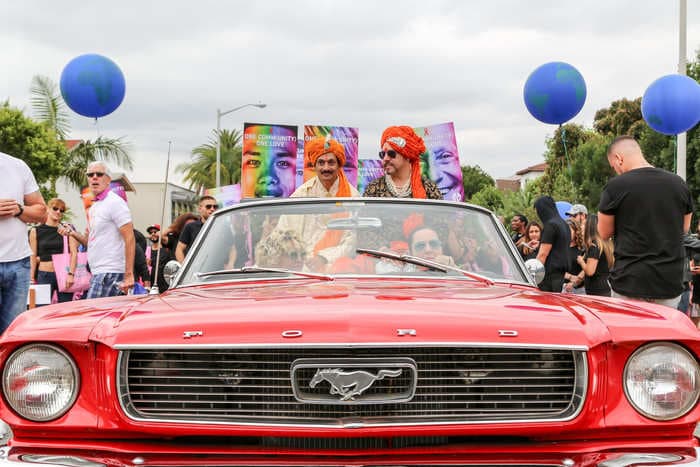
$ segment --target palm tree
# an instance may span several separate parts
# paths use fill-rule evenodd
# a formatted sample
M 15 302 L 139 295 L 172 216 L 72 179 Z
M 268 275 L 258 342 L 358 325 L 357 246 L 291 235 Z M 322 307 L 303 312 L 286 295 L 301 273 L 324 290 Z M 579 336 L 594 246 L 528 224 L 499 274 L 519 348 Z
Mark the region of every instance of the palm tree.
M 133 162 L 128 152 L 130 145 L 121 138 L 107 138 L 100 136 L 93 141 L 87 140 L 82 141 L 68 152 L 68 157 L 63 166 L 63 171 L 50 179 L 51 189 L 55 192 L 56 179 L 62 176 L 66 177 L 72 185 L 79 189 L 85 185 L 84 173 L 91 162 L 98 160 L 102 160 L 113 163 L 129 170 L 133 170 Z M 56 84 L 48 77 L 38 75 L 33 77 L 30 90 L 32 95 L 31 102 L 34 113 L 35 119 L 44 123 L 54 130 L 57 136 L 61 141 L 65 141 L 70 131 L 70 118 L 64 101 L 57 88 Z
M 240 179 L 242 150 L 241 143 L 241 131 L 222 129 L 218 134 L 216 129 L 208 143 L 195 147 L 191 153 L 193 158 L 191 163 L 182 163 L 175 167 L 177 171 L 185 174 L 184 181 L 189 183 L 189 188 L 199 194 L 203 194 L 204 190 L 216 186 L 216 141 L 218 136 L 220 143 L 220 155 L 221 165 L 220 172 L 221 182 L 223 186 L 239 183 Z

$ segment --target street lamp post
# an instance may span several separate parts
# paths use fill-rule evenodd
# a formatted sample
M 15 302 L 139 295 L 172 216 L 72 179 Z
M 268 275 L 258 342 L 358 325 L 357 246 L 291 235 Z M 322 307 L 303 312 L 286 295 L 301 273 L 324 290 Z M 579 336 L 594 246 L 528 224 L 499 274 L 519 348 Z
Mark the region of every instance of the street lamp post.
M 220 144 L 221 146 L 220 137 L 220 125 L 221 117 L 247 107 L 252 107 L 265 108 L 266 104 L 259 103 L 257 104 L 245 104 L 223 112 L 219 109 L 217 109 L 217 115 L 216 138 L 216 189 L 220 188 Z

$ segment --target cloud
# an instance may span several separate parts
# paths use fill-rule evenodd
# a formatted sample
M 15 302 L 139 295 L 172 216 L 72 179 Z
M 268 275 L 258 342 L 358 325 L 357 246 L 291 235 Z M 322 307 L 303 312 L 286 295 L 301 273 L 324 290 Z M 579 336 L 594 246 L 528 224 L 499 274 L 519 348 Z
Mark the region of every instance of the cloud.
M 650 1 L 531 2 L 496 0 L 491 2 L 368 0 L 349 2 L 298 0 L 260 2 L 210 1 L 87 2 L 68 0 L 60 2 L 3 2 L 0 8 L 4 65 L 9 72 L 0 77 L 0 96 L 29 111 L 29 83 L 37 73 L 59 80 L 61 70 L 70 59 L 84 53 L 101 53 L 115 60 L 127 76 L 127 95 L 121 107 L 95 125 L 91 120 L 73 115 L 73 137 L 94 139 L 98 134 L 129 139 L 138 168 L 130 177 L 139 181 L 161 181 L 169 140 L 173 143 L 171 167 L 188 159 L 192 147 L 208 142 L 216 123 L 216 108 L 226 110 L 247 103 L 266 102 L 267 109 L 246 108 L 222 118 L 224 128 L 241 128 L 244 121 L 298 124 L 334 124 L 360 127 L 360 157 L 372 157 L 376 152 L 381 131 L 394 123 L 420 126 L 449 121 L 455 122 L 462 163 L 479 165 L 494 177 L 509 176 L 521 168 L 541 162 L 546 140 L 556 128 L 536 121 L 525 110 L 521 92 L 528 75 L 540 64 L 554 60 L 568 61 L 582 72 L 589 90 L 586 105 L 574 121 L 591 127 L 595 111 L 622 97 L 639 97 L 654 79 L 677 70 L 678 13 L 676 2 Z M 691 1 L 688 7 L 688 50 L 691 58 L 700 44 L 700 8 Z

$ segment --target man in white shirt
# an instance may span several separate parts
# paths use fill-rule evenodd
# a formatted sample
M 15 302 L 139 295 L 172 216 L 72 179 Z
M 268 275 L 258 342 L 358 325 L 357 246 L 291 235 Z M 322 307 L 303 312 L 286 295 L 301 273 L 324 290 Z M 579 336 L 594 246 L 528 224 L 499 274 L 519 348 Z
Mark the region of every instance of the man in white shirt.
M 29 245 L 26 222 L 44 223 L 46 216 L 46 205 L 31 170 L 24 161 L 0 152 L 0 171 L 3 175 L 3 181 L 0 185 L 0 332 L 4 332 L 17 315 L 26 309 L 27 298 L 30 282 L 30 260 L 31 250 Z
M 88 166 L 87 175 L 89 187 L 94 197 L 93 203 L 88 212 L 88 232 L 87 237 L 74 231 L 66 232 L 88 247 L 88 262 L 92 276 L 87 298 L 97 298 L 117 295 L 125 293 L 134 285 L 134 270 L 135 241 L 131 216 L 127 203 L 110 189 L 111 175 L 105 162 L 93 162 Z
M 306 142 L 304 148 L 305 160 L 313 164 L 316 175 L 295 190 L 291 197 L 359 197 L 359 192 L 348 181 L 343 170 L 346 159 L 344 146 L 329 136 L 323 137 L 317 137 Z M 306 266 L 315 271 L 322 271 L 340 257 L 349 253 L 352 247 L 350 231 L 326 230 L 330 216 L 307 216 L 288 215 L 280 218 L 277 228 L 282 231 L 291 230 L 296 231 L 306 244 L 308 261 Z

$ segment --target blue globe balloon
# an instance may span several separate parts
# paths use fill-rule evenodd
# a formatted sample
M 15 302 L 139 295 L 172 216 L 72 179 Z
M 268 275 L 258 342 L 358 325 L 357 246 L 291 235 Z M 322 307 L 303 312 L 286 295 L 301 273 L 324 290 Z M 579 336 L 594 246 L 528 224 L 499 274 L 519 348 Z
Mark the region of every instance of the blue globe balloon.
M 643 96 L 641 107 L 643 118 L 651 128 L 662 134 L 673 135 L 687 131 L 696 125 L 700 119 L 700 85 L 693 79 L 682 75 L 674 74 L 664 76 L 656 80 L 648 87 Z
M 98 118 L 109 114 L 116 110 L 123 101 L 125 93 L 125 78 L 118 66 L 109 58 L 96 54 L 87 54 L 76 57 L 67 64 L 62 72 L 60 80 L 60 88 L 64 101 L 74 112 L 87 117 Z
M 572 207 L 572 204 L 566 201 L 556 201 L 555 204 L 558 212 L 561 218 L 565 220 L 568 219 L 566 212 L 570 211 Z
M 572 66 L 563 62 L 551 62 L 542 65 L 533 71 L 528 78 L 524 87 L 524 99 L 527 109 L 537 120 L 550 124 L 563 124 L 578 114 L 584 105 L 587 93 L 585 82 L 580 72 Z

